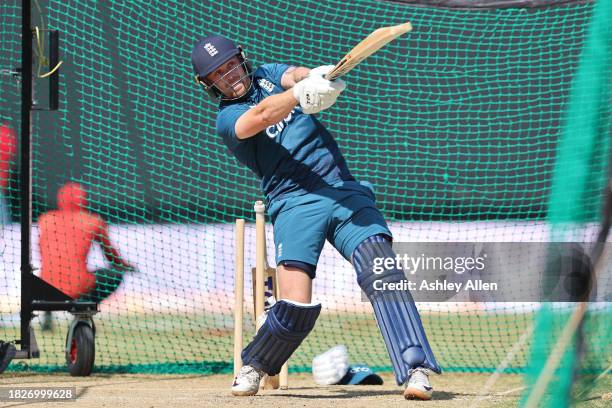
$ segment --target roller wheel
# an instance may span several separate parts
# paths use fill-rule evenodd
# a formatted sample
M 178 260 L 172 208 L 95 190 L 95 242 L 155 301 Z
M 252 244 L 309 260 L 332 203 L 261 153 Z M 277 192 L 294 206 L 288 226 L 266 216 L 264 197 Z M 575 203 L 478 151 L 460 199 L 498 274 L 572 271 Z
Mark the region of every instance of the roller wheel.
M 16 351 L 15 346 L 11 343 L 0 341 L 0 373 L 4 372 L 12 360 L 15 356 Z
M 70 344 L 67 344 L 67 348 L 66 359 L 69 371 L 71 376 L 89 376 L 91 373 L 93 368 L 95 357 L 95 351 L 94 334 L 92 328 L 86 324 L 80 324 L 75 327 Z

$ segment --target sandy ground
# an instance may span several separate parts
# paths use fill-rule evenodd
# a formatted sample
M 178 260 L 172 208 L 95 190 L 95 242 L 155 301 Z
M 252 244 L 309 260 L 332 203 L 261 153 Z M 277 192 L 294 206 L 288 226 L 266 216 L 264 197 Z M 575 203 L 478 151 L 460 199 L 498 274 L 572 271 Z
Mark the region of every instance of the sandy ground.
M 522 377 L 518 375 L 502 375 L 487 397 L 479 402 L 477 398 L 489 376 L 488 374 L 446 374 L 432 378 L 435 389 L 433 401 L 405 401 L 391 374 L 382 374 L 385 384 L 381 386 L 340 386 L 322 387 L 314 383 L 310 374 L 290 374 L 288 390 L 263 390 L 255 397 L 232 397 L 229 391 L 230 375 L 201 376 L 151 375 L 115 375 L 95 374 L 90 377 L 72 377 L 61 374 L 49 375 L 4 373 L 0 378 L 0 388 L 31 387 L 76 387 L 78 398 L 72 402 L 0 401 L 1 407 L 115 407 L 119 408 L 206 407 L 217 408 L 235 406 L 274 408 L 272 407 L 338 407 L 363 408 L 409 406 L 436 407 L 514 407 L 518 405 L 523 388 Z M 603 387 L 576 407 L 612 407 L 612 396 L 608 381 L 604 381 Z
M 353 408 L 394 407 L 400 405 L 436 407 L 467 407 L 473 405 L 480 389 L 489 376 L 485 374 L 446 374 L 433 378 L 435 388 L 434 401 L 427 402 L 405 401 L 390 374 L 382 374 L 386 384 L 379 386 L 340 386 L 322 387 L 314 383 L 310 374 L 290 374 L 289 390 L 261 390 L 257 397 L 232 397 L 229 391 L 230 375 L 198 376 L 104 375 L 98 374 L 83 378 L 58 375 L 21 374 L 17 376 L 6 373 L 0 379 L 0 388 L 47 386 L 76 386 L 78 399 L 71 402 L 50 402 L 44 403 L 29 401 L 1 402 L 0 405 L 8 407 L 92 407 L 122 407 L 137 408 L 170 407 L 226 407 L 239 405 L 249 407 L 349 407 Z M 516 375 L 504 375 L 493 389 L 491 396 L 480 403 L 478 407 L 512 407 L 517 405 L 522 386 L 521 377 Z

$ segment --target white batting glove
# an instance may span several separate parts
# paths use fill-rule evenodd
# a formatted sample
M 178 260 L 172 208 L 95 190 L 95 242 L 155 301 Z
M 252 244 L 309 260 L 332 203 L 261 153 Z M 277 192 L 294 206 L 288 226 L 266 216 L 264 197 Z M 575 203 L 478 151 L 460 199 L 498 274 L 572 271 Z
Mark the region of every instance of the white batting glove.
M 328 73 L 334 68 L 334 65 L 324 65 L 311 69 L 308 75 L 309 76 L 323 76 L 323 77 Z
M 323 78 L 336 66 L 332 65 L 324 65 L 311 69 L 307 77 L 313 77 L 318 76 Z M 341 79 L 337 79 L 332 81 L 331 82 L 332 86 L 338 94 L 343 91 L 344 91 L 346 87 L 346 83 Z
M 349 369 L 348 358 L 348 351 L 344 345 L 339 345 L 332 348 L 324 353 L 317 356 L 313 359 L 312 368 L 313 377 L 316 383 L 322 385 L 329 385 L 336 384 L 345 376 Z
M 310 76 L 297 83 L 293 88 L 293 95 L 299 102 L 304 113 L 309 114 L 313 114 L 328 108 L 334 104 L 339 94 L 344 90 L 345 86 L 344 82 L 329 81 L 320 76 Z

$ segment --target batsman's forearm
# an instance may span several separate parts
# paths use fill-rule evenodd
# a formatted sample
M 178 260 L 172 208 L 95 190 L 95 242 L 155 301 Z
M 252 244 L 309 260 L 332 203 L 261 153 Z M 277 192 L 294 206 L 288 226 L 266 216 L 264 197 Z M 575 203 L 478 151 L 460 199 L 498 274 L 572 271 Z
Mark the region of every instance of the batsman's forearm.
M 293 79 L 296 83 L 302 80 L 307 77 L 310 71 L 310 69 L 305 67 L 297 67 L 293 72 Z
M 266 98 L 256 106 L 259 111 L 259 113 L 267 124 L 271 126 L 281 121 L 286 117 L 287 117 L 297 104 L 298 100 L 294 97 L 292 89 L 290 89 L 282 93 L 273 95 Z

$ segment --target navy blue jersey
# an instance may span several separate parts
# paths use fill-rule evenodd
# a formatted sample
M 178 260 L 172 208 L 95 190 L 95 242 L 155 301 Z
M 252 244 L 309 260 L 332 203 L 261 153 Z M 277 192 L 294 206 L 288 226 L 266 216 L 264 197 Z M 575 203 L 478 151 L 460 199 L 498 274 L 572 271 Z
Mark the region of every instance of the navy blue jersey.
M 311 191 L 343 181 L 353 181 L 345 161 L 333 137 L 313 115 L 303 114 L 299 104 L 280 122 L 271 126 L 252 137 L 241 140 L 236 137 L 235 124 L 240 116 L 268 96 L 284 92 L 281 83 L 281 76 L 290 66 L 283 64 L 265 64 L 258 68 L 253 74 L 253 85 L 247 95 L 236 101 L 221 101 L 217 119 L 217 131 L 229 149 L 239 161 L 249 167 L 261 180 L 261 187 L 269 202 L 289 194 L 293 195 Z

